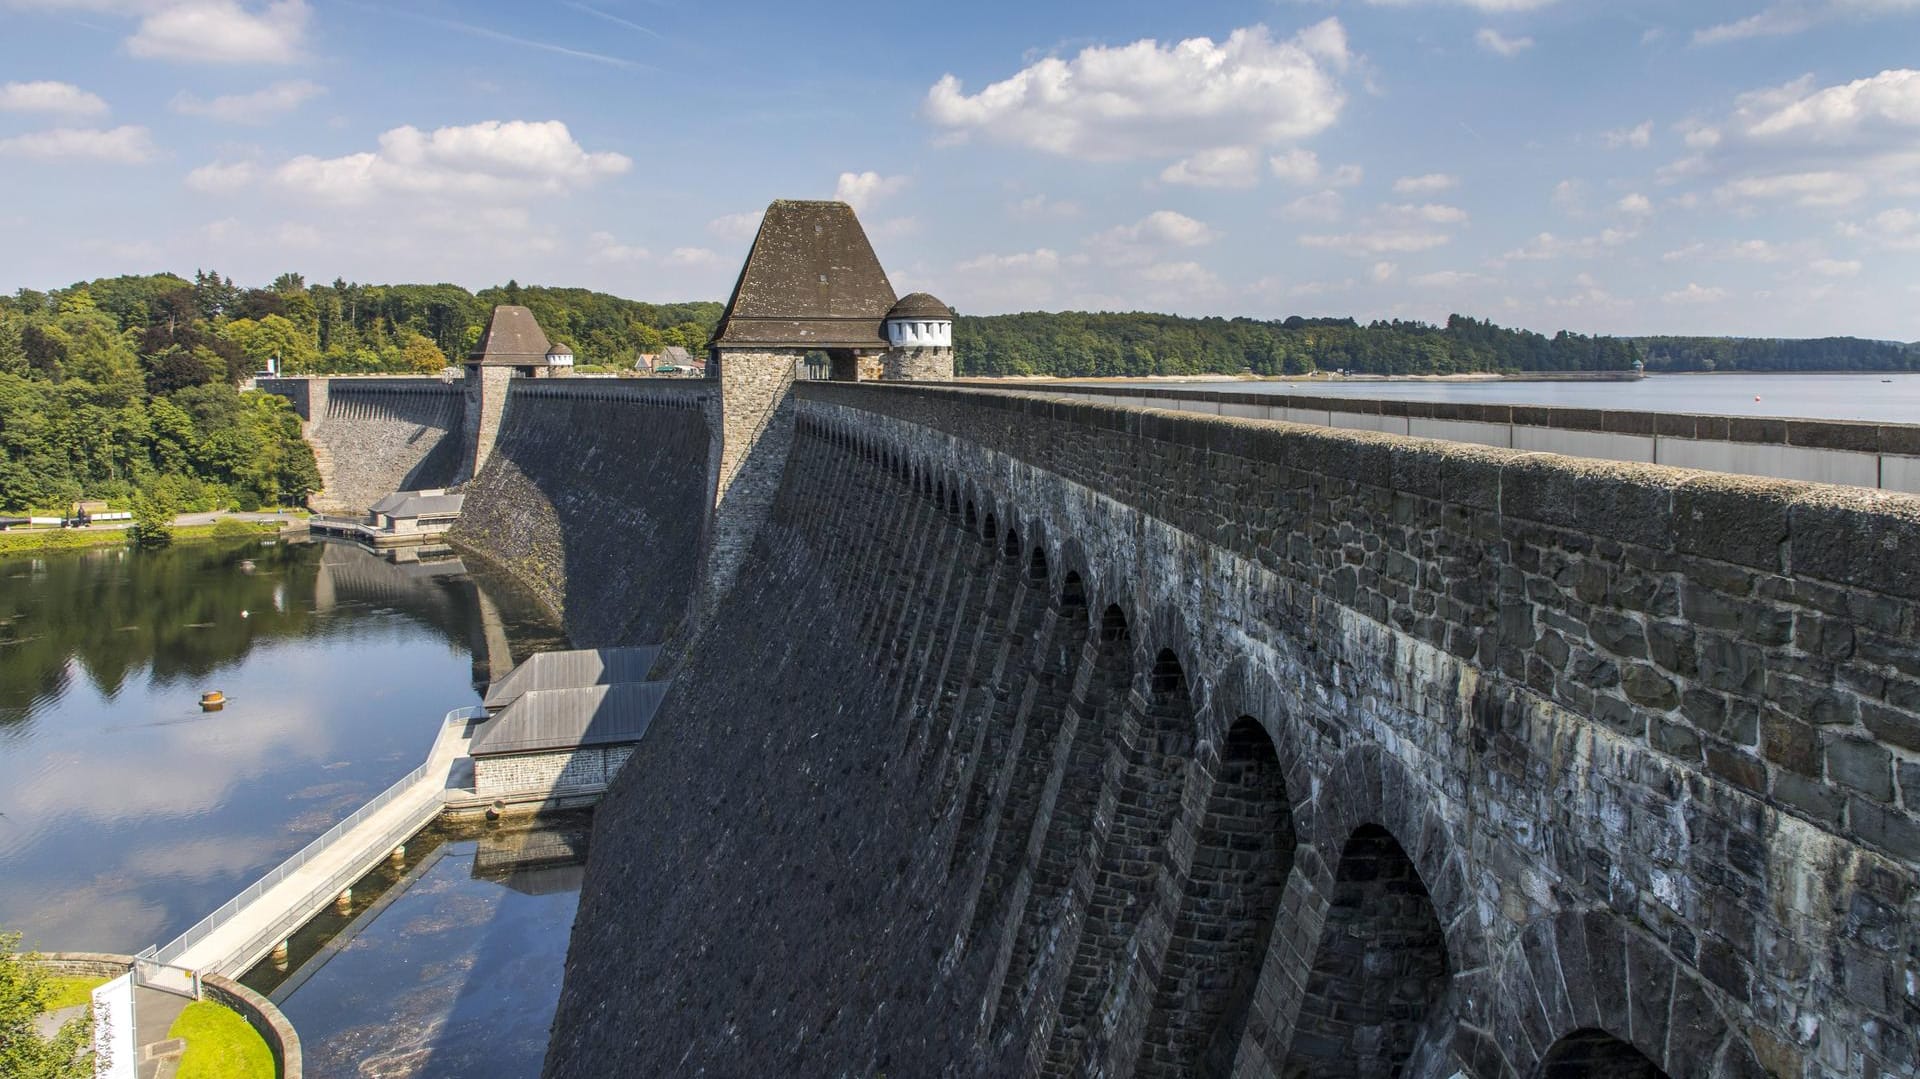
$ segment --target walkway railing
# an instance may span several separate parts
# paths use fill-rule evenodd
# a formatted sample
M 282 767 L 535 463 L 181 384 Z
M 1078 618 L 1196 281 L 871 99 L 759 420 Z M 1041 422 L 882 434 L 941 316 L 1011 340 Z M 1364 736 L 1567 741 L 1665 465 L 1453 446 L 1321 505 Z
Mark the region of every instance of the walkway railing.
M 436 761 L 438 743 L 448 727 L 486 717 L 484 708 L 472 706 L 452 710 L 447 714 L 425 761 L 370 801 L 315 839 L 278 866 L 173 940 L 147 953 L 153 961 L 170 964 L 229 921 L 271 889 L 351 834 L 358 826 L 402 796 L 427 777 L 434 767 L 446 767 L 446 761 Z M 388 846 L 383 836 L 381 843 L 371 845 L 370 849 L 384 850 Z M 352 873 L 356 879 L 365 869 L 357 869 Z M 329 884 L 328 888 L 315 890 L 338 891 Z M 407 830 L 417 830 L 417 824 Z

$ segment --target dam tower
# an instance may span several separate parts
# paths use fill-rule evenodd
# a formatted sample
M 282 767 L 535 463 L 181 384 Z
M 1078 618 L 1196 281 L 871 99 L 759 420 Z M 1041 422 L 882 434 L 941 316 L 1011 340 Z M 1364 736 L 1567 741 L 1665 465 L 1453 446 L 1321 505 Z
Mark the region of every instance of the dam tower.
M 826 353 L 831 380 L 844 381 L 903 376 L 908 364 L 882 360 L 903 351 L 889 339 L 887 322 L 900 302 L 851 205 L 837 201 L 777 200 L 768 206 L 713 339 L 707 378 L 716 385 L 708 400 L 710 437 L 709 470 L 712 504 L 704 547 L 707 553 L 701 605 L 707 609 L 728 591 L 770 506 L 793 439 L 792 389 L 810 353 Z M 951 372 L 951 312 L 946 331 L 947 372 Z
M 884 323 L 889 346 L 882 359 L 882 378 L 886 380 L 949 381 L 954 378 L 953 329 L 954 311 L 929 293 L 915 292 L 899 300 L 889 312 Z
M 523 305 L 498 305 L 466 362 L 464 384 L 466 422 L 461 479 L 477 476 L 494 448 L 513 377 L 540 378 L 570 370 L 573 357 L 569 348 L 551 343 L 531 311 Z

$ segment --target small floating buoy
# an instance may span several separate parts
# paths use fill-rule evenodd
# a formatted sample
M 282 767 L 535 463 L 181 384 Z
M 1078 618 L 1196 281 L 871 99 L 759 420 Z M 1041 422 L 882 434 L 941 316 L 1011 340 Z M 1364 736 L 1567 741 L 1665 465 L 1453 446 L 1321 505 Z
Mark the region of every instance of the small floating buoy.
M 202 710 L 210 712 L 220 710 L 226 702 L 223 692 L 217 690 L 204 693 L 200 696 L 199 703 Z
M 255 563 L 249 559 L 243 559 L 238 564 L 238 569 L 244 573 L 253 573 L 256 569 Z
M 1756 402 L 1760 402 L 1762 399 L 1760 395 L 1755 395 L 1753 399 Z
M 246 619 L 250 617 L 250 613 L 247 609 L 243 609 L 240 613 L 240 616 L 242 619 Z

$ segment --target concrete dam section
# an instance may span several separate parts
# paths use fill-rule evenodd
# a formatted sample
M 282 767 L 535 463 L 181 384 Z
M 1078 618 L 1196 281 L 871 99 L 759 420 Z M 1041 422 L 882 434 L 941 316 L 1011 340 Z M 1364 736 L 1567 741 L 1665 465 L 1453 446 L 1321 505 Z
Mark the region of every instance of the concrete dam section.
M 1905 496 L 1019 395 L 817 382 L 795 389 L 794 432 L 772 507 L 729 594 L 715 603 L 651 730 L 603 804 L 548 1062 L 548 1074 L 1179 1075 L 1913 1075 L 1920 983 L 1920 503 Z

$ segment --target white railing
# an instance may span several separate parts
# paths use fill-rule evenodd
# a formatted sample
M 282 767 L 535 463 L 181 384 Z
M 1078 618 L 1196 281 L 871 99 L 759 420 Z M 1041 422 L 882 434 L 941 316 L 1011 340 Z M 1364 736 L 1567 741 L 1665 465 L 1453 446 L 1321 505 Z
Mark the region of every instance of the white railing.
M 134 956 L 133 973 L 135 984 L 195 1000 L 201 999 L 199 973 L 189 969 L 168 964 L 159 960 L 155 955 L 156 949 L 150 947 Z
M 347 836 L 357 827 L 427 777 L 434 765 L 440 738 L 448 727 L 486 717 L 486 711 L 477 705 L 452 710 L 447 714 L 425 761 L 353 813 L 310 842 L 299 851 L 173 940 L 147 953 L 157 962 L 172 963 L 193 946 L 230 921 L 249 905 Z M 334 891 L 331 886 L 314 891 Z M 352 872 L 356 878 L 362 869 Z

